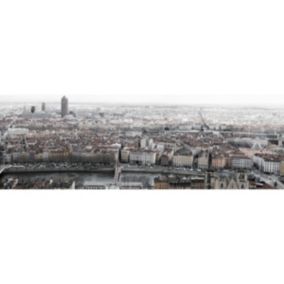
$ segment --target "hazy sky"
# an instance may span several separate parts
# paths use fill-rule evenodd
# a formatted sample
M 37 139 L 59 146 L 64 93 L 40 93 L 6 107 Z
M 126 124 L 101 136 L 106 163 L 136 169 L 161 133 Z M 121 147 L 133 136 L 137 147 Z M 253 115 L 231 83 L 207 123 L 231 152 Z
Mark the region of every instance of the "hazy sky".
M 137 102 L 194 103 L 233 103 L 284 104 L 284 8 L 283 0 L 255 1 L 249 0 L 229 1 L 225 0 L 173 1 L 146 0 L 142 1 L 125 0 L 81 1 L 54 0 L 44 1 L 33 0 L 1 1 L 0 8 L 0 100 L 28 100 L 49 101 L 59 100 L 64 93 L 73 101 Z

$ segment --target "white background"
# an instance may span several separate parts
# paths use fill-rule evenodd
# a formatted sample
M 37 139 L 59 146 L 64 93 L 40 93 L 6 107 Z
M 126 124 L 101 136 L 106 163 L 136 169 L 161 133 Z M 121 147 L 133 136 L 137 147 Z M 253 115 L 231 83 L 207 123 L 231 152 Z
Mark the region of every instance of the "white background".
M 65 1 L 61 0 L 39 1 L 18 1 L 8 0 L 0 2 L 0 100 L 59 100 L 62 94 L 67 94 L 72 101 L 102 101 L 200 103 L 247 103 L 282 104 L 284 87 L 283 1 L 154 1 Z M 166 191 L 144 192 L 128 191 L 121 192 L 111 191 L 15 191 L 11 192 L 0 192 L 0 283 L 126 283 L 283 283 L 284 234 L 283 229 L 283 192 L 260 191 L 256 192 Z
M 220 0 L 201 0 L 197 1 L 179 0 L 146 0 L 142 1 L 126 0 L 105 0 L 99 1 L 89 0 L 51 0 L 47 1 L 31 0 L 0 0 L 0 100 L 58 100 L 65 93 L 71 101 L 140 102 L 148 103 L 155 102 L 188 104 L 201 103 L 284 104 L 284 39 L 283 35 L 284 19 L 283 0 L 240 0 L 236 1 Z
M 161 283 L 219 283 L 223 284 L 256 283 L 283 283 L 284 278 L 283 271 L 284 239 L 283 224 L 283 204 L 284 192 L 254 191 L 172 191 L 159 191 L 13 191 L 1 193 L 0 204 L 0 224 L 1 228 L 0 241 L 0 282 L 5 284 L 16 283 L 41 284 L 58 283 L 124 283 L 128 284 Z

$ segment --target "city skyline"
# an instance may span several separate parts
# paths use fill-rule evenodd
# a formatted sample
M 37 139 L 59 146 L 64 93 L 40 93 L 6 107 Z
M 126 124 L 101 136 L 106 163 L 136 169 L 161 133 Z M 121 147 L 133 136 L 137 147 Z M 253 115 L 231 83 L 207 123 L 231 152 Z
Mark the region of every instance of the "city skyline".
M 10 25 L 11 33 L 3 32 L 0 57 L 0 100 L 19 100 L 23 101 L 38 100 L 41 96 L 53 101 L 66 94 L 71 101 L 98 102 L 149 103 L 208 104 L 284 104 L 284 39 L 280 36 L 283 32 L 284 20 L 281 8 L 251 1 L 242 1 L 226 12 L 222 13 L 223 1 L 213 3 L 209 1 L 192 3 L 185 1 L 179 1 L 180 5 L 172 5 L 168 2 L 161 5 L 156 1 L 147 1 L 131 14 L 127 12 L 128 2 L 124 1 L 119 5 L 114 1 L 112 10 L 107 3 L 95 4 L 83 8 L 79 8 L 70 3 L 66 4 L 70 10 L 66 14 L 66 5 L 59 1 L 54 8 L 48 6 L 48 15 L 37 16 L 33 11 L 33 4 L 30 0 L 26 5 L 19 4 L 24 13 L 16 13 L 21 26 L 15 25 L 13 18 L 4 13 L 0 19 L 3 26 Z M 5 7 L 12 12 L 14 5 L 6 2 Z M 74 14 L 78 20 L 74 23 Z M 139 16 L 136 11 L 142 11 Z M 54 20 L 50 23 L 50 16 Z
M 210 95 L 211 99 L 206 99 L 206 96 L 202 96 L 192 95 L 180 96 L 176 95 L 152 96 L 140 96 L 133 98 L 133 96 L 126 95 L 122 96 L 108 95 L 83 95 L 85 94 L 78 95 L 63 93 L 62 94 L 46 95 L 38 95 L 30 96 L 22 94 L 22 95 L 0 95 L 0 102 L 7 103 L 40 103 L 43 101 L 49 103 L 57 103 L 64 96 L 66 96 L 73 101 L 71 103 L 94 104 L 117 104 L 136 105 L 134 104 L 143 105 L 171 105 L 175 106 L 186 105 L 205 105 L 220 106 L 224 105 L 229 106 L 248 106 L 250 107 L 257 106 L 274 107 L 272 106 L 284 107 L 284 95 L 269 95 L 265 102 L 263 99 L 239 100 L 240 99 L 232 100 L 230 97 L 224 100 L 220 99 L 220 95 Z M 236 96 L 234 97 L 238 98 L 240 97 Z
M 66 95 L 53 104 L 44 102 L 27 106 L 21 103 L 0 104 L 0 189 L 38 188 L 95 189 L 255 189 L 279 189 L 284 187 L 284 128 L 283 123 L 284 109 L 276 108 L 272 109 L 266 108 L 243 107 L 187 106 L 123 105 L 75 104 Z M 39 108 L 45 103 L 46 109 Z

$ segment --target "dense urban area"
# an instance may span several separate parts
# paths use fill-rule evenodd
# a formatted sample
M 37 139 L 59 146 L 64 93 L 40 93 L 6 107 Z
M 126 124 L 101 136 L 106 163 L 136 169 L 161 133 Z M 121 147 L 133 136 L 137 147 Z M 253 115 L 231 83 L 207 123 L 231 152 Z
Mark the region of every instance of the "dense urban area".
M 283 144 L 284 122 L 284 109 L 275 107 L 216 106 L 122 105 L 71 103 L 65 95 L 56 102 L 20 103 L 1 103 L 0 110 L 0 189 L 7 189 L 279 189 L 284 188 L 284 149 Z

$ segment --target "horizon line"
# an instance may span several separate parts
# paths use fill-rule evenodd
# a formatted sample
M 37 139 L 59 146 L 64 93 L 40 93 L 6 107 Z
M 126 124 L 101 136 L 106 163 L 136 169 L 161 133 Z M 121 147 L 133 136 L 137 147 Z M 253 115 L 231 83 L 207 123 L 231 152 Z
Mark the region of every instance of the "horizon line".
M 138 105 L 145 106 L 152 106 L 150 105 L 157 106 L 235 106 L 258 107 L 284 107 L 284 103 L 276 104 L 277 103 L 272 104 L 258 103 L 228 103 L 230 102 L 219 103 L 209 102 L 211 103 L 197 102 L 187 103 L 177 102 L 173 103 L 169 102 L 127 102 L 123 101 L 119 102 L 97 101 L 92 101 L 94 100 L 88 101 L 87 100 L 81 101 L 70 101 L 70 98 L 69 100 L 69 104 L 93 104 L 116 105 L 125 105 L 134 106 Z M 39 104 L 43 103 L 60 104 L 62 99 L 58 100 L 50 100 L 52 101 L 44 100 L 31 100 L 27 101 L 19 100 L 4 100 L 2 101 L 0 97 L 0 103 L 7 103 L 14 104 L 12 103 L 23 104 L 30 104 L 35 103 Z

